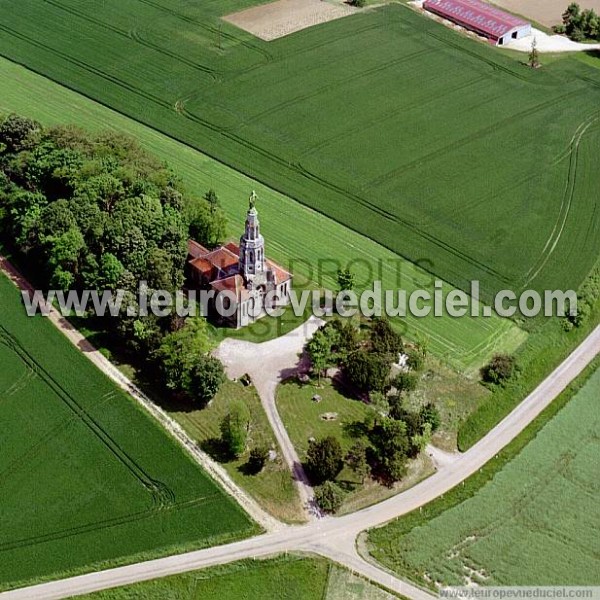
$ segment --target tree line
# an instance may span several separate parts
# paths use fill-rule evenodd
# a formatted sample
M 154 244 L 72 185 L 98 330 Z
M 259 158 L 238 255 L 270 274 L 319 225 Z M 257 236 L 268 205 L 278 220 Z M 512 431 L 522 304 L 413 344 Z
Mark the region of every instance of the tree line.
M 119 350 L 127 354 L 172 392 L 206 402 L 211 399 L 223 380 L 223 371 L 219 362 L 210 357 L 211 335 L 204 319 L 146 316 L 128 317 L 127 308 L 136 306 L 139 281 L 147 281 L 149 291 L 162 290 L 174 293 L 183 286 L 188 237 L 193 237 L 208 247 L 218 244 L 226 233 L 226 218 L 212 189 L 202 199 L 188 194 L 179 179 L 169 167 L 146 152 L 132 139 L 112 132 L 93 134 L 71 126 L 45 128 L 34 120 L 12 114 L 0 118 L 0 235 L 4 244 L 19 257 L 29 276 L 35 276 L 37 287 L 62 290 L 125 290 L 125 298 L 118 318 L 104 317 L 100 327 L 117 343 Z
M 597 14 L 594 9 L 582 9 L 578 3 L 572 2 L 567 8 L 562 16 L 562 23 L 553 28 L 556 33 L 565 34 L 574 41 L 581 42 L 585 40 L 595 40 L 600 41 L 600 18 Z

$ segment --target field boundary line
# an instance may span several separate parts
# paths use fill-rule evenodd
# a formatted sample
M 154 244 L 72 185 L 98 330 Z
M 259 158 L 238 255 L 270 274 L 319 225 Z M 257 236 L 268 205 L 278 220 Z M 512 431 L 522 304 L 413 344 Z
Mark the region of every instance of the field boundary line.
M 153 402 L 128 378 L 120 371 L 103 355 L 69 322 L 52 307 L 48 318 L 65 336 L 75 346 L 98 368 L 158 421 L 200 467 L 207 473 L 262 527 L 268 531 L 283 529 L 285 525 L 264 511 L 253 498 L 252 498 L 235 483 L 223 468 L 199 448 L 198 444 L 162 409 Z M 32 292 L 33 288 L 18 270 L 4 257 L 0 254 L 0 270 L 22 291 Z

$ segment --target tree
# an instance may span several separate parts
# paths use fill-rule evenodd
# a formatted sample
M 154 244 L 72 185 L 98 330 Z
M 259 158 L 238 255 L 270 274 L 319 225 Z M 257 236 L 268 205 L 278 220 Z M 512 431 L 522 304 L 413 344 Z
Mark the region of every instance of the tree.
M 392 385 L 396 388 L 399 394 L 407 394 L 415 390 L 418 384 L 418 378 L 416 374 L 410 372 L 402 371 L 396 375 L 392 381 Z
M 349 450 L 346 455 L 345 459 L 346 463 L 349 467 L 356 475 L 363 484 L 369 470 L 367 459 L 367 444 L 362 440 L 357 440 Z
M 481 374 L 482 378 L 485 382 L 500 385 L 504 384 L 508 379 L 512 377 L 516 370 L 516 359 L 512 356 L 505 354 L 497 354 L 492 359 L 488 365 L 484 366 L 481 370 Z
M 416 433 L 410 438 L 411 446 L 411 453 L 415 455 L 424 450 L 430 442 L 432 433 L 432 428 L 430 423 L 425 423 L 420 433 Z
M 0 146 L 4 145 L 6 153 L 12 153 L 20 150 L 24 148 L 26 142 L 32 138 L 33 134 L 40 131 L 41 127 L 36 121 L 15 114 L 11 114 L 0 123 Z M 0 147 L 0 154 L 2 153 Z
M 405 422 L 384 417 L 377 422 L 369 434 L 369 438 L 373 447 L 372 452 L 378 472 L 386 479 L 391 482 L 401 479 L 405 475 L 407 458 L 410 450 L 410 441 L 407 432 L 407 427 Z
M 252 474 L 257 474 L 261 472 L 264 467 L 269 456 L 269 448 L 265 446 L 257 446 L 251 450 L 247 465 L 248 471 Z
M 368 392 L 372 391 L 385 392 L 389 385 L 389 375 L 391 367 L 391 360 L 388 356 L 384 355 L 368 353 L 366 350 L 359 350 L 348 357 L 343 365 L 344 373 L 350 383 L 363 392 Z
M 540 66 L 539 61 L 539 53 L 537 47 L 537 38 L 534 37 L 532 43 L 528 61 L 531 68 L 537 68 Z
M 221 440 L 227 452 L 234 457 L 238 457 L 245 451 L 250 420 L 250 415 L 246 404 L 240 400 L 236 400 L 231 403 L 229 411 L 226 416 L 222 419 L 220 426 L 221 436 Z
M 309 443 L 306 462 L 308 471 L 313 481 L 319 484 L 325 481 L 332 480 L 338 475 L 343 466 L 343 454 L 341 446 L 337 438 L 329 436 L 319 441 L 311 440 Z
M 322 510 L 328 513 L 335 513 L 342 505 L 344 497 L 344 493 L 340 486 L 331 481 L 327 481 L 322 484 L 314 488 L 314 496 L 317 503 Z
M 403 352 L 403 342 L 401 337 L 392 327 L 388 319 L 378 317 L 373 320 L 373 324 L 371 330 L 371 343 L 373 352 L 381 354 L 387 354 L 392 358 L 393 362 L 397 361 L 399 354 Z
M 438 408 L 431 402 L 421 407 L 419 413 L 420 419 L 423 424 L 429 424 L 431 427 L 431 431 L 434 432 L 438 430 L 441 425 L 441 417 Z
M 306 350 L 311 362 L 313 372 L 317 374 L 319 382 L 323 371 L 330 364 L 332 357 L 331 341 L 330 340 L 322 328 L 319 328 L 306 345 Z
M 227 220 L 223 211 L 220 207 L 215 193 L 214 195 L 209 191 L 204 198 L 196 198 L 189 201 L 186 207 L 186 212 L 189 223 L 189 233 L 192 238 L 205 245 L 213 247 L 219 244 L 226 234 L 227 224 Z
M 340 292 L 345 291 L 351 291 L 355 288 L 356 278 L 349 268 L 344 269 L 338 269 L 337 273 L 337 277 L 338 289 Z
M 192 398 L 204 405 L 208 404 L 215 396 L 226 379 L 223 367 L 220 361 L 209 354 L 207 354 L 198 358 L 197 362 L 191 370 L 187 391 Z
M 204 197 L 208 204 L 212 213 L 220 206 L 218 197 L 214 189 L 210 188 L 206 193 Z
M 154 358 L 166 387 L 176 392 L 188 392 L 191 388 L 191 376 L 198 362 L 209 350 L 211 344 L 207 325 L 205 320 L 200 318 L 188 318 L 184 327 L 179 330 L 166 335 L 162 340 L 158 349 L 155 353 Z

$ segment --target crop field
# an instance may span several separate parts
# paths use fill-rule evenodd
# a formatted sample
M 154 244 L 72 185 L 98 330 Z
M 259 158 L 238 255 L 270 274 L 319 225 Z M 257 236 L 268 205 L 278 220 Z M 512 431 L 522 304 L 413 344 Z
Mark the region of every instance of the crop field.
M 121 562 L 132 555 L 147 555 L 159 550 L 204 546 L 250 534 L 257 530 L 231 498 L 221 491 L 145 413 L 91 364 L 48 320 L 26 318 L 17 290 L 4 276 L 0 276 L 0 423 L 0 518 L 0 589 L 22 581 L 49 577 L 70 570 L 83 570 L 93 564 Z
M 263 600 L 268 597 L 280 600 L 369 600 L 392 600 L 397 597 L 386 592 L 358 576 L 322 558 L 291 555 L 262 560 L 247 560 L 172 577 L 165 578 L 83 596 L 81 600 L 132 600 L 138 598 L 146 600 L 184 599 L 189 600 L 207 600 L 217 597 L 223 600 Z
M 470 581 L 482 585 L 598 585 L 600 581 L 600 543 L 597 532 L 600 527 L 598 454 L 600 450 L 600 415 L 597 402 L 600 391 L 600 369 L 584 385 L 522 451 L 473 496 L 405 534 L 397 534 L 398 522 L 372 531 L 369 537 L 373 555 L 389 567 L 426 585 L 426 580 L 451 585 L 463 585 Z
M 0 78 L 3 84 L 0 99 L 0 112 L 19 112 L 48 124 L 72 123 L 92 130 L 114 130 L 133 136 L 148 150 L 167 161 L 184 180 L 190 192 L 201 196 L 210 187 L 214 187 L 229 217 L 231 236 L 238 236 L 243 223 L 249 191 L 255 188 L 259 196 L 261 226 L 267 241 L 267 253 L 294 272 L 324 287 L 335 287 L 336 264 L 349 264 L 357 276 L 357 287 L 366 287 L 373 279 L 381 279 L 384 289 L 394 289 L 400 286 L 409 291 L 419 288 L 433 288 L 432 278 L 421 269 L 371 240 L 261 184 L 199 152 L 8 61 L 0 58 Z M 409 337 L 421 336 L 430 340 L 432 352 L 460 369 L 476 369 L 495 351 L 511 351 L 524 341 L 526 334 L 509 321 L 497 318 L 408 318 L 402 322 Z M 256 323 L 257 337 L 261 338 L 264 322 Z
M 0 53 L 205 152 L 424 266 L 450 283 L 466 288 L 471 279 L 481 280 L 484 297 L 499 289 L 577 287 L 596 261 L 600 215 L 596 208 L 599 179 L 597 147 L 600 142 L 600 72 L 576 59 L 566 57 L 535 71 L 489 47 L 466 39 L 398 3 L 323 24 L 271 42 L 261 41 L 218 18 L 259 2 L 247 0 L 188 2 L 161 0 L 106 0 L 99 9 L 95 0 L 0 0 Z

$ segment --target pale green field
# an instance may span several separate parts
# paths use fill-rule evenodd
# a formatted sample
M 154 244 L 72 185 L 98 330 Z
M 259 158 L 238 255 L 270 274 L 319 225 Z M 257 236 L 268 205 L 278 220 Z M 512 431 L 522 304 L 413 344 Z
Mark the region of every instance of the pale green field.
M 257 190 L 263 232 L 267 240 L 267 250 L 270 256 L 323 287 L 333 287 L 336 263 L 349 264 L 357 276 L 359 288 L 376 279 L 382 280 L 384 289 L 396 289 L 400 286 L 409 292 L 418 288 L 432 288 L 432 276 L 392 252 L 320 214 L 309 209 L 204 155 L 155 131 L 4 59 L 0 59 L 0 79 L 2 83 L 0 111 L 7 112 L 14 111 L 50 124 L 75 124 L 93 130 L 115 130 L 135 137 L 148 150 L 167 161 L 184 180 L 189 191 L 201 195 L 210 187 L 215 188 L 229 217 L 232 238 L 240 234 L 249 193 L 253 189 Z M 434 353 L 460 369 L 473 371 L 494 353 L 501 350 L 511 352 L 525 340 L 526 334 L 509 321 L 497 318 L 482 319 L 466 318 L 459 319 L 430 317 L 424 319 L 408 318 L 400 323 L 408 337 L 422 336 L 428 338 Z
M 598 502 L 600 491 L 600 412 L 597 405 L 600 392 L 600 370 L 596 372 L 579 391 L 521 452 L 473 496 L 425 523 L 402 534 L 402 519 L 369 533 L 373 555 L 388 567 L 425 585 L 427 580 L 449 585 L 463 585 L 471 581 L 483 585 L 600 585 L 600 510 Z
M 225 600 L 391 600 L 397 597 L 346 570 L 320 557 L 281 556 L 272 559 L 252 561 L 248 560 L 152 581 L 83 596 L 82 600 L 211 600 L 216 597 Z

